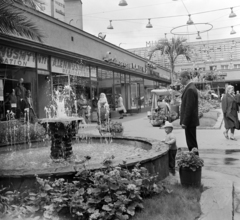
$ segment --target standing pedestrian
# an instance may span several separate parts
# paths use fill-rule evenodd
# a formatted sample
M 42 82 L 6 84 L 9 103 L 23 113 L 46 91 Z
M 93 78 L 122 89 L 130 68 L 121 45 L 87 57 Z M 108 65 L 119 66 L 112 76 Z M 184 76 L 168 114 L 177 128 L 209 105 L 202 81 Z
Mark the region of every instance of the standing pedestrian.
M 234 95 L 234 88 L 232 85 L 228 85 L 226 89 L 226 95 L 223 96 L 222 101 L 222 109 L 224 116 L 225 129 L 224 133 L 223 133 L 226 139 L 229 139 L 228 132 L 230 130 L 231 130 L 230 137 L 231 140 L 236 140 L 234 136 L 234 133 L 235 129 L 239 129 L 240 127 L 238 117 L 238 113 L 239 109 L 236 98 Z
M 168 154 L 169 156 L 169 172 L 173 174 L 174 176 L 175 172 L 175 160 L 177 152 L 176 138 L 174 134 L 172 133 L 173 129 L 173 125 L 167 121 L 163 127 L 165 130 L 166 135 L 164 140 L 162 141 L 167 144 L 168 144 L 169 148 Z
M 22 115 L 23 117 L 24 108 L 26 104 L 26 91 L 27 91 L 23 84 L 24 80 L 23 78 L 20 78 L 16 88 L 15 89 L 15 93 L 17 98 L 17 102 L 16 117 L 18 120 Z
M 182 85 L 185 87 L 182 94 L 181 103 L 181 105 L 180 124 L 185 131 L 186 140 L 189 151 L 190 151 L 194 148 L 198 148 L 196 133 L 196 129 L 199 125 L 198 108 L 198 93 L 196 88 L 193 82 L 191 82 L 190 73 L 187 71 L 183 71 L 180 75 L 179 79 Z
M 123 99 L 121 95 L 122 94 L 119 94 L 118 101 L 118 106 L 117 111 L 119 112 L 120 116 L 119 120 L 120 119 L 123 119 L 124 116 L 122 115 L 127 112 L 126 111 L 126 110 L 123 103 Z

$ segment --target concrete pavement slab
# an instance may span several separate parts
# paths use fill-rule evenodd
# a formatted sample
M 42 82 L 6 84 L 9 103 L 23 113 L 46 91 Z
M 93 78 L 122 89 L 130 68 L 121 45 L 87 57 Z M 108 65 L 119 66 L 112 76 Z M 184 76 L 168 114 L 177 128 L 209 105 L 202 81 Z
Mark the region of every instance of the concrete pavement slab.
M 234 219 L 232 220 L 239 220 L 240 218 L 240 182 L 236 183 L 234 183 Z

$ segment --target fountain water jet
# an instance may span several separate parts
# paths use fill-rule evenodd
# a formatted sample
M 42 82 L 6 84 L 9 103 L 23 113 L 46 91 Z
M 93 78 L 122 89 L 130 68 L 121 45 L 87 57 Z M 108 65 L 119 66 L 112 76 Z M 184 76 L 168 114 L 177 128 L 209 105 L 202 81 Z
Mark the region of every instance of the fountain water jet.
M 62 159 L 69 160 L 73 157 L 72 145 L 72 141 L 73 137 L 78 131 L 78 126 L 80 122 L 83 122 L 83 118 L 77 117 L 72 115 L 72 112 L 70 112 L 71 106 L 66 106 L 67 100 L 70 104 L 75 102 L 75 95 L 72 90 L 70 86 L 65 86 L 63 90 L 55 90 L 53 98 L 53 105 L 50 106 L 50 108 L 45 108 L 47 118 L 41 119 L 39 121 L 45 128 L 48 133 L 50 134 L 51 138 L 51 153 L 50 157 L 55 160 Z

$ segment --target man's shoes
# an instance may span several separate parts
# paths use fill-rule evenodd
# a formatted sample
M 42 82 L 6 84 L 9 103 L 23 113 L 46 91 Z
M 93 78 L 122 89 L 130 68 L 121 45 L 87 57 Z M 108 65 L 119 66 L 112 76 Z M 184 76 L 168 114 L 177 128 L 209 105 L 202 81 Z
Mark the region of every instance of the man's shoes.
M 230 141 L 231 140 L 237 141 L 237 139 L 233 137 L 230 137 Z
M 121 117 L 118 119 L 123 119 L 125 117 Z

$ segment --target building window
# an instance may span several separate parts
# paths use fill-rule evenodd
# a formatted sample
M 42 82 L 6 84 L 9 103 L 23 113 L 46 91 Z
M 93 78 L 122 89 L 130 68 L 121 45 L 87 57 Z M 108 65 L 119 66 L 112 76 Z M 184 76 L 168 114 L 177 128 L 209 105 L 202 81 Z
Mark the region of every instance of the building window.
M 240 69 L 240 64 L 234 64 L 234 69 Z
M 221 69 L 228 69 L 228 65 L 221 65 Z
M 217 66 L 215 65 L 213 66 L 209 66 L 210 70 L 216 70 L 217 68 Z

